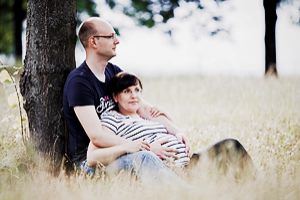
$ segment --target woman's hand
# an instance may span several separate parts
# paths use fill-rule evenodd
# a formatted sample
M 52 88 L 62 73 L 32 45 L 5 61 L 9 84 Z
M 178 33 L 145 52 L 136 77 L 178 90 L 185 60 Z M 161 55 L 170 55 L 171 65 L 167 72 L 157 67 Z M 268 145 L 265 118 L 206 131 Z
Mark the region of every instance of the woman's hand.
M 126 142 L 128 143 L 123 144 L 123 147 L 127 153 L 133 153 L 138 151 L 145 150 L 149 151 L 150 150 L 150 146 L 147 142 L 140 139 L 141 140 L 132 141 Z
M 166 138 L 164 139 L 158 140 L 150 144 L 150 150 L 154 153 L 161 159 L 163 160 L 171 158 L 179 158 L 176 155 L 177 151 L 176 149 L 168 147 L 163 147 L 162 145 L 167 142 L 168 142 L 168 139 Z

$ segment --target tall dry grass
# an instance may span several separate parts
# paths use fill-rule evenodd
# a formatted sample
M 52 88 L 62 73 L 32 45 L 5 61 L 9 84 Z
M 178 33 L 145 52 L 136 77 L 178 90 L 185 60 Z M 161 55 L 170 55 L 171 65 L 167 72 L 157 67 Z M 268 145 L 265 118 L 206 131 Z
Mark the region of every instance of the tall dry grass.
M 257 169 L 257 179 L 238 182 L 231 178 L 218 175 L 199 169 L 191 179 L 183 179 L 188 182 L 188 186 L 175 182 L 160 183 L 146 185 L 124 178 L 120 176 L 109 180 L 100 178 L 88 179 L 78 176 L 67 178 L 62 174 L 58 177 L 53 177 L 47 173 L 33 151 L 23 145 L 20 130 L 17 107 L 8 105 L 8 97 L 13 91 L 10 85 L 0 85 L 0 107 L 1 111 L 0 132 L 0 199 L 296 199 L 300 199 L 300 78 L 264 79 L 252 78 L 207 77 L 194 76 L 192 77 L 143 78 L 145 99 L 167 111 L 172 116 L 174 121 L 184 130 L 190 139 L 193 150 L 204 149 L 219 140 L 230 137 L 238 139 L 244 146 L 251 156 Z

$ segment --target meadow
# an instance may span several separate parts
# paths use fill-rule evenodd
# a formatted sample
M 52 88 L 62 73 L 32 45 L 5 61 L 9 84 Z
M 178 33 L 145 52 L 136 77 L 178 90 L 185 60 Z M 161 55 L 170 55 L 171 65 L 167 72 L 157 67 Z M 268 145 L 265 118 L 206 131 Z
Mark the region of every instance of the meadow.
M 257 171 L 256 178 L 244 181 L 237 181 L 229 177 L 208 173 L 204 170 L 199 170 L 196 176 L 186 180 L 189 186 L 185 187 L 174 182 L 146 185 L 119 176 L 113 179 L 104 179 L 100 177 L 92 179 L 76 176 L 68 178 L 62 173 L 58 177 L 54 177 L 44 170 L 43 164 L 31 148 L 26 148 L 23 142 L 20 125 L 20 117 L 13 84 L 1 82 L 0 85 L 0 199 L 132 199 L 292 199 L 300 199 L 300 77 L 260 78 L 210 77 L 195 75 L 194 76 L 160 77 L 142 77 L 145 99 L 155 105 L 168 112 L 178 126 L 182 128 L 189 138 L 193 151 L 206 148 L 218 141 L 225 138 L 236 138 L 242 143 L 252 158 Z

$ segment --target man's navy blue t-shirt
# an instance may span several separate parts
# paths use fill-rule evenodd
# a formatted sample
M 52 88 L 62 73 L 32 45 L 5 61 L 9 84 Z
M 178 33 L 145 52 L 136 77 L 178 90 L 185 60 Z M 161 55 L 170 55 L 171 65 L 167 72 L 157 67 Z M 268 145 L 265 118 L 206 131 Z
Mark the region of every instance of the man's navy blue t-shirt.
M 72 71 L 69 75 L 65 83 L 64 89 L 63 102 L 64 116 L 67 124 L 68 130 L 68 155 L 71 160 L 76 163 L 86 159 L 87 148 L 90 140 L 87 135 L 79 121 L 74 111 L 74 106 L 81 106 L 94 105 L 100 121 L 100 117 L 103 112 L 114 108 L 115 104 L 112 99 L 107 87 L 107 82 L 116 74 L 122 70 L 119 67 L 110 63 L 106 66 L 105 71 L 105 82 L 102 82 L 96 78 L 85 62 L 83 62 L 80 66 Z

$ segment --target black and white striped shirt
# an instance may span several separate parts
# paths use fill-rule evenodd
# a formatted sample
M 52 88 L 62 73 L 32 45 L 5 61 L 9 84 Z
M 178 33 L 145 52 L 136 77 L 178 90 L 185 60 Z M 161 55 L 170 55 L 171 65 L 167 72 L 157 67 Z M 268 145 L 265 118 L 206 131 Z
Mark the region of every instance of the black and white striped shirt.
M 186 146 L 178 140 L 176 136 L 168 134 L 166 127 L 160 123 L 140 118 L 136 118 L 128 116 L 125 116 L 115 111 L 110 111 L 102 114 L 101 119 L 102 125 L 109 129 L 117 135 L 126 139 L 129 139 L 133 141 L 139 139 L 143 139 L 151 144 L 155 141 L 160 140 L 166 140 L 168 141 L 161 146 L 176 148 L 177 152 L 176 155 L 179 157 L 172 162 L 176 166 L 184 166 L 189 162 L 189 158 L 186 152 Z

